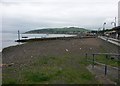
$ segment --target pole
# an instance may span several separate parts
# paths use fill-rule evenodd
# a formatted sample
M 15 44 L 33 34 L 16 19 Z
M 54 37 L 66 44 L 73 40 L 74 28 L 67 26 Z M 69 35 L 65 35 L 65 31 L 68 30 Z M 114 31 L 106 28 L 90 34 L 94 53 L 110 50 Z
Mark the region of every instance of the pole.
M 115 18 L 115 22 L 114 26 L 116 27 L 116 16 Z
M 105 29 L 106 21 L 105 23 L 104 21 L 103 28 L 103 32 Z
M 104 36 L 105 28 L 106 22 L 104 22 L 103 27 L 103 34 Z
M 99 27 L 98 32 L 99 37 L 101 34 L 101 30 L 100 32 L 101 28 L 100 29 Z
M 20 40 L 20 31 L 18 29 L 18 40 Z
M 86 56 L 86 62 L 87 60 L 87 53 L 85 54 Z
M 93 63 L 92 68 L 94 68 L 94 53 L 93 56 Z
M 107 60 L 105 66 L 105 77 L 107 74 Z M 107 59 L 108 61 L 108 55 L 106 55 L 106 61 Z
M 107 74 L 107 65 L 105 63 L 105 77 Z

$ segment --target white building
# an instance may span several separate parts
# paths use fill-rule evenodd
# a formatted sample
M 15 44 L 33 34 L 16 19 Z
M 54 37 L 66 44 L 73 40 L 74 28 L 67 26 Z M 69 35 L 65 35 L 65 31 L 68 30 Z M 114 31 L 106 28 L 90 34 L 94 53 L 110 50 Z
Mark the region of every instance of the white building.
M 118 3 L 118 26 L 120 26 L 120 0 Z

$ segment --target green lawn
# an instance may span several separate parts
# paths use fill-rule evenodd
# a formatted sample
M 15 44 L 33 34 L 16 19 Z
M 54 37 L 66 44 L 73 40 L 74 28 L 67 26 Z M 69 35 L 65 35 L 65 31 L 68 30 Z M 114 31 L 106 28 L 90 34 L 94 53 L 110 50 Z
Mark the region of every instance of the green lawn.
M 111 57 L 106 58 L 106 56 L 104 55 L 95 55 L 95 61 L 105 64 L 115 67 L 118 67 L 118 64 L 120 64 L 120 61 L 116 59 L 111 59 Z M 88 60 L 91 60 L 92 62 L 93 58 L 92 55 L 90 56 L 88 56 Z
M 62 84 L 60 83 L 67 84 L 65 83 L 70 84 L 98 84 L 98 81 L 95 80 L 95 76 L 90 73 L 86 68 L 86 67 L 88 64 L 85 59 L 84 57 L 74 56 L 67 55 L 62 57 L 57 56 L 59 57 L 52 56 L 38 57 L 38 59 L 33 60 L 33 61 L 29 66 L 25 66 L 17 73 L 15 74 L 18 74 L 19 78 L 13 78 L 6 75 L 3 76 L 6 77 L 4 81 L 5 84 L 13 84 L 17 83 L 28 84 Z M 16 69 L 8 68 L 8 72 L 10 72 L 9 70 L 13 71 Z

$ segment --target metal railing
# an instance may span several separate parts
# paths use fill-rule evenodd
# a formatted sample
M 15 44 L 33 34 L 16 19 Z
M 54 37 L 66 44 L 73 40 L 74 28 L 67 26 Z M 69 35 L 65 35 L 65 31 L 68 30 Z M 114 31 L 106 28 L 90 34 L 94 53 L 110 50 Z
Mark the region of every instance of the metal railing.
M 90 54 L 92 55 L 92 59 L 91 60 L 89 59 L 88 58 L 89 53 L 88 55 L 86 52 L 85 56 L 87 61 L 93 62 L 92 63 L 92 68 L 94 68 L 95 64 L 103 65 L 104 67 L 104 73 L 106 77 L 107 73 L 108 67 L 110 67 L 119 71 L 120 71 L 119 67 L 114 67 L 107 64 L 107 60 L 105 64 L 103 63 L 102 63 L 95 61 L 95 56 L 101 55 L 105 56 L 103 57 L 107 59 L 111 56 L 115 56 L 115 60 L 116 58 L 119 62 L 120 60 L 120 54 L 112 53 L 96 53 Z

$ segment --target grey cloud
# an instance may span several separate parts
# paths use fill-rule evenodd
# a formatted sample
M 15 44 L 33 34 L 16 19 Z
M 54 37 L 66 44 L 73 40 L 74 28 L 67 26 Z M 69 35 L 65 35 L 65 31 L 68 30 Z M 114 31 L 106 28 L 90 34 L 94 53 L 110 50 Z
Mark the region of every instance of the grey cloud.
M 97 29 L 102 26 L 103 22 L 111 22 L 111 20 L 109 21 L 105 21 L 108 20 L 110 18 L 115 18 L 113 17 L 117 16 L 117 4 L 118 0 L 79 0 L 2 0 L 1 2 L 3 6 L 2 8 L 3 10 L 2 15 L 3 13 L 3 30 L 8 30 L 6 29 L 12 30 L 16 30 L 19 28 L 23 30 L 28 30 L 33 28 L 52 27 L 76 26 L 89 28 L 91 29 L 92 27 Z M 107 27 L 112 27 L 109 23 Z

